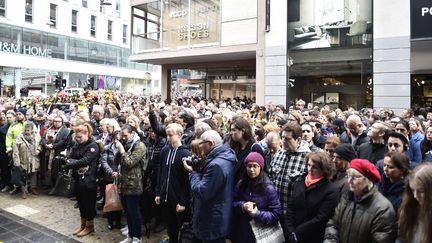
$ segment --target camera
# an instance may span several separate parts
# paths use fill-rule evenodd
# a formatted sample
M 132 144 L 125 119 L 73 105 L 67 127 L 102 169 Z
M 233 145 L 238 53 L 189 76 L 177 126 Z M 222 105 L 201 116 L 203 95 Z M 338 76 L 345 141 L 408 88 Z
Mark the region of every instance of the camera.
M 192 156 L 184 157 L 182 160 L 187 163 L 187 165 L 191 166 L 192 167 L 194 171 L 198 171 L 199 170 L 201 165 L 200 158 L 196 155 L 190 155 Z
M 53 160 L 57 161 L 57 165 L 58 164 L 60 168 L 65 165 L 67 164 L 67 157 L 65 155 L 61 154 L 60 154 L 56 156 L 55 156 Z

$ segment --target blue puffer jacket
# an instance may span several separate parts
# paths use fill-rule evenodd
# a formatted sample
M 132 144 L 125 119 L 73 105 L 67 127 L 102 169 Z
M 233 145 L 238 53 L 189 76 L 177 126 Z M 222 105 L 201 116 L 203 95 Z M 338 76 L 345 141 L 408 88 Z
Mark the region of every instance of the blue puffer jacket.
M 248 201 L 256 203 L 258 211 L 257 212 L 254 219 L 262 225 L 271 226 L 277 224 L 282 213 L 282 209 L 277 192 L 273 184 L 266 175 L 264 190 L 260 191 L 256 188 L 247 187 L 246 189 L 242 190 L 240 188 L 241 180 L 237 185 L 234 192 L 233 213 L 232 241 L 233 243 L 240 242 L 255 242 L 255 237 L 249 222 L 252 219 L 249 214 L 243 211 L 243 204 Z
M 200 173 L 194 171 L 190 176 L 191 189 L 195 198 L 193 216 L 193 233 L 201 240 L 212 240 L 226 237 L 229 233 L 232 208 L 232 199 L 234 184 L 234 165 L 236 158 L 233 150 L 226 144 L 214 148 L 207 156 L 205 166 Z

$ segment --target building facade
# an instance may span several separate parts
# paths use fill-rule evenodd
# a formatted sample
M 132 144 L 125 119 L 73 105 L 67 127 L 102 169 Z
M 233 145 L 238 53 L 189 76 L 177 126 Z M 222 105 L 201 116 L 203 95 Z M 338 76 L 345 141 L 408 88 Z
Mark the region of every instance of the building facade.
M 132 9 L 131 60 L 162 65 L 162 94 L 167 97 L 174 91 L 199 90 L 206 97 L 221 99 L 240 97 L 253 98 L 262 105 L 271 100 L 278 104 L 290 105 L 298 99 L 302 99 L 314 105 L 327 105 L 344 108 L 351 107 L 358 109 L 365 107 L 383 108 L 393 108 L 397 113 L 408 107 L 432 106 L 432 78 L 429 60 L 432 45 L 429 41 L 430 35 L 416 37 L 411 34 L 420 25 L 420 31 L 427 32 L 428 21 L 419 22 L 412 17 L 418 15 L 419 21 L 432 16 L 430 6 L 425 6 L 427 1 L 413 0 L 409 1 L 335 0 L 210 0 L 206 1 L 156 0 L 131 0 Z
M 100 88 L 150 94 L 160 90 L 160 67 L 151 64 L 130 62 L 128 59 L 130 54 L 130 5 L 128 1 L 114 0 L 107 1 L 93 0 L 0 0 L 0 77 L 2 81 L 2 94 L 20 96 L 24 90 L 38 88 L 43 93 L 52 93 L 55 89 L 53 82 L 57 76 L 66 80 L 66 86 L 93 89 Z

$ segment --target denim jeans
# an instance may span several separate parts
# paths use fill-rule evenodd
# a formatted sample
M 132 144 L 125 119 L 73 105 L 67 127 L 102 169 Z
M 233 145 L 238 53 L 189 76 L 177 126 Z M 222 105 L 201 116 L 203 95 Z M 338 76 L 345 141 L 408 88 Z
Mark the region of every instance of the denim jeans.
M 141 195 L 121 195 L 121 199 L 123 208 L 126 214 L 127 221 L 129 234 L 129 237 L 135 237 L 139 239 L 141 239 L 141 213 L 139 205 L 140 201 Z

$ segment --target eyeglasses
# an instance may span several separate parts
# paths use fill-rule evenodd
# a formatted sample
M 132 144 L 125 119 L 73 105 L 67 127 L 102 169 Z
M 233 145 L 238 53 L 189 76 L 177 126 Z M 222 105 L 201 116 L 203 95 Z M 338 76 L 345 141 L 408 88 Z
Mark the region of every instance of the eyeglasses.
M 360 175 L 354 176 L 347 175 L 347 177 L 346 175 L 347 180 L 355 180 L 355 181 L 359 180 L 363 178 L 364 177 Z

